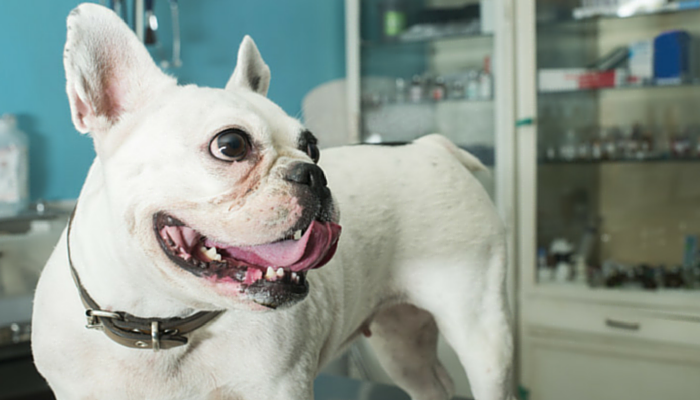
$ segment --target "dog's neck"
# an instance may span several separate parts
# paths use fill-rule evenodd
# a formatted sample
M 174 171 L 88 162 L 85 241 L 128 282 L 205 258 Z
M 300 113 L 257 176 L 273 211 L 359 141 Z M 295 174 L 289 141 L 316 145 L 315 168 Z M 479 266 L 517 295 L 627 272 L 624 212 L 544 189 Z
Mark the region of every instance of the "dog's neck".
M 188 315 L 197 310 L 191 305 L 185 304 L 182 299 L 170 293 L 169 287 L 154 278 L 154 270 L 149 264 L 150 260 L 140 249 L 132 247 L 126 238 L 125 226 L 111 210 L 106 189 L 103 184 L 102 166 L 97 158 L 91 168 L 81 194 L 72 222 L 70 242 L 72 263 L 82 282 L 85 289 L 103 309 L 123 311 L 136 315 L 151 317 L 171 317 Z

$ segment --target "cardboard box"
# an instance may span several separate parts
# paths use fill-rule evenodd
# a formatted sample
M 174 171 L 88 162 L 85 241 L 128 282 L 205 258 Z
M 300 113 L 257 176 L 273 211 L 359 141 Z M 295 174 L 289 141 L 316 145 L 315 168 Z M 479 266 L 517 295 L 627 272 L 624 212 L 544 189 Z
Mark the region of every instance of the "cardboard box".
M 626 69 L 618 69 L 607 71 L 593 71 L 585 69 L 540 69 L 538 72 L 538 90 L 541 92 L 549 92 L 570 91 L 622 86 L 626 84 L 628 75 Z

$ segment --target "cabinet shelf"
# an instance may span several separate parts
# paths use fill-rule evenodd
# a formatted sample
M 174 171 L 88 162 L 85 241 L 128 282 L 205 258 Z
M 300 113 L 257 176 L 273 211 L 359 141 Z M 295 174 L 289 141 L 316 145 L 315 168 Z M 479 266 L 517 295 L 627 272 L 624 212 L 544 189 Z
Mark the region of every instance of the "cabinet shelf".
M 664 310 L 679 315 L 697 316 L 697 312 L 700 311 L 700 290 L 678 289 L 661 289 L 652 291 L 624 289 L 593 288 L 581 283 L 564 283 L 548 282 L 535 284 L 524 295 L 529 296 L 562 299 L 592 303 L 630 306 L 646 308 L 650 310 Z
M 616 86 L 612 87 L 589 88 L 572 90 L 550 91 L 544 91 L 538 90 L 538 95 L 543 95 L 547 96 L 556 95 L 561 95 L 596 92 L 607 91 L 647 90 L 677 88 L 695 88 L 700 87 L 700 79 L 694 79 L 689 81 L 677 84 L 653 84 L 655 83 Z
M 620 164 L 627 163 L 631 164 L 650 163 L 700 163 L 700 158 L 679 158 L 657 157 L 652 158 L 636 159 L 633 158 L 629 159 L 610 159 L 588 160 L 564 160 L 560 159 L 546 160 L 540 160 L 537 164 L 544 165 L 585 165 L 608 164 Z
M 466 39 L 480 39 L 493 38 L 493 34 L 478 32 L 473 33 L 467 33 L 442 35 L 417 39 L 400 39 L 389 41 L 362 41 L 360 45 L 364 48 L 387 48 L 406 47 L 414 45 L 429 44 L 442 41 Z
M 425 99 L 418 101 L 410 101 L 398 102 L 394 101 L 383 103 L 370 105 L 366 104 L 364 105 L 369 109 L 374 109 L 384 107 L 395 107 L 393 108 L 408 107 L 433 106 L 443 104 L 450 104 L 466 106 L 476 104 L 493 103 L 493 98 L 488 98 L 466 99 L 468 98 L 451 99 L 450 98 L 439 100 Z
M 600 20 L 621 20 L 625 19 L 656 16 L 692 12 L 700 10 L 700 0 L 683 0 L 673 2 L 657 8 L 648 10 L 633 10 L 627 11 L 623 9 L 612 7 L 607 10 L 600 10 L 597 12 L 587 12 L 581 9 L 572 10 L 571 17 L 540 22 L 537 24 L 537 28 L 549 28 L 578 23 L 582 25 L 587 22 L 594 22 Z

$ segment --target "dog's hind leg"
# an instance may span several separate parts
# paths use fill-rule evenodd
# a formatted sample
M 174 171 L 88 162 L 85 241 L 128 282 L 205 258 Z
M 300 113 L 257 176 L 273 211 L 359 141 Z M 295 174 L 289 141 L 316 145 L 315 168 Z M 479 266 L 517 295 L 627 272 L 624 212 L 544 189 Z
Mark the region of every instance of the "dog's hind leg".
M 457 265 L 444 269 L 441 274 L 432 273 L 433 280 L 426 278 L 432 291 L 423 291 L 417 304 L 431 312 L 435 319 L 440 332 L 455 351 L 468 376 L 473 394 L 476 400 L 506 400 L 512 395 L 511 380 L 513 356 L 513 347 L 509 316 L 504 288 L 505 260 L 505 253 L 498 251 L 493 252 L 489 251 L 487 256 L 478 258 L 488 265 L 480 264 L 478 268 L 488 268 L 475 274 L 475 265 Z
M 413 400 L 448 400 L 454 393 L 454 385 L 446 370 L 437 358 L 437 345 L 438 331 L 436 323 L 430 313 L 408 304 L 403 304 L 390 307 L 379 312 L 374 318 L 370 326 L 371 332 L 370 342 L 382 366 L 395 383 L 409 394 Z

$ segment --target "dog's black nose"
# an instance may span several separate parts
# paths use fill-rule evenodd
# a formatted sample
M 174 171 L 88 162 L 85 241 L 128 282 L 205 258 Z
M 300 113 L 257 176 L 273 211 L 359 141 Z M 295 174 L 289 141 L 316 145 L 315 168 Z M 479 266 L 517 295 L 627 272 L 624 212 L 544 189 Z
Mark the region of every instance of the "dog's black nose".
M 287 171 L 284 177 L 285 180 L 303 185 L 309 186 L 312 191 L 320 197 L 322 198 L 330 196 L 330 191 L 327 187 L 327 181 L 325 175 L 320 167 L 315 164 L 301 162 L 292 165 Z

